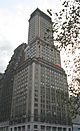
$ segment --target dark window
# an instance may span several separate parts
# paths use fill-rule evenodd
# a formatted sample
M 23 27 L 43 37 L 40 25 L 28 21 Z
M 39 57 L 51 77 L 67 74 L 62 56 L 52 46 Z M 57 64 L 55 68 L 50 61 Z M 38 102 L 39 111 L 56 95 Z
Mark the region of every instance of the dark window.
M 41 125 L 41 129 L 45 129 L 45 126 Z
M 63 131 L 66 131 L 66 128 L 63 128 Z
M 39 125 L 34 125 L 34 128 L 37 128 L 38 126 Z
M 12 128 L 9 130 L 12 131 Z
M 56 131 L 56 127 L 52 127 L 52 131 Z
M 60 127 L 58 127 L 58 131 L 62 131 L 62 128 Z
M 21 127 L 18 127 L 18 131 L 21 131 Z
M 14 131 L 17 131 L 17 127 L 14 127 Z
M 22 131 L 25 131 L 25 126 L 22 126 Z
M 38 107 L 38 103 L 34 103 L 34 106 L 37 107 Z
M 48 126 L 47 125 L 46 130 L 50 130 L 51 128 L 52 127 Z
M 69 128 L 69 131 L 71 131 L 71 128 Z
M 30 125 L 27 125 L 27 128 L 30 129 Z

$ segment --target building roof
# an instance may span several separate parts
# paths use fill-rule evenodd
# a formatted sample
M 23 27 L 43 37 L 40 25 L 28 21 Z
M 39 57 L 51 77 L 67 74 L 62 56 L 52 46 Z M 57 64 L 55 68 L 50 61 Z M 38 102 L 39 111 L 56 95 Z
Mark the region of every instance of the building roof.
M 38 7 L 32 14 L 31 13 L 30 19 L 37 14 L 50 21 L 51 22 L 52 22 L 50 17 L 39 9 Z

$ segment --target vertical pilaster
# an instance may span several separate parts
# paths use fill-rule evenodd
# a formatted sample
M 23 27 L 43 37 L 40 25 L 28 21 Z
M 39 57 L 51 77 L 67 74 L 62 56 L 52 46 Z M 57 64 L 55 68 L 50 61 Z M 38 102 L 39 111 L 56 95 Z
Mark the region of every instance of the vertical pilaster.
M 32 93 L 31 97 L 32 95 L 31 104 L 31 121 L 35 120 L 34 119 L 34 115 L 33 117 L 34 113 L 34 87 L 35 75 L 35 63 L 33 63 L 32 66 Z
M 30 131 L 34 131 L 34 124 L 32 122 L 31 125 Z
M 41 66 L 39 64 L 39 68 L 38 72 L 39 70 L 38 76 L 39 86 L 38 99 L 38 104 L 39 102 L 38 106 L 38 110 L 39 120 L 40 118 L 40 112 L 41 108 L 41 104 L 40 100 L 41 102 L 40 97 L 40 83 L 41 79 L 40 81 L 41 77 Z
M 27 123 L 25 126 L 25 131 L 27 131 Z
M 12 127 L 12 131 L 14 131 L 14 127 Z
M 56 127 L 56 131 L 58 131 L 58 127 Z

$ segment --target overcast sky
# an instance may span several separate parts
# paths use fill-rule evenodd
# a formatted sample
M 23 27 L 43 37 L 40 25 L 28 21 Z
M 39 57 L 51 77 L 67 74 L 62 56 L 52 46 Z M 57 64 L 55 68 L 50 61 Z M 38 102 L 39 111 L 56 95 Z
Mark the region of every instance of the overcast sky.
M 46 13 L 47 13 L 47 9 L 51 9 L 50 8 L 54 11 L 58 11 L 60 9 L 61 5 L 60 0 L 0 0 L 0 72 L 4 72 L 4 70 L 5 70 L 12 55 L 15 48 L 19 45 L 24 42 L 27 43 L 28 33 L 28 21 L 30 17 L 30 15 L 37 7 L 39 8 Z

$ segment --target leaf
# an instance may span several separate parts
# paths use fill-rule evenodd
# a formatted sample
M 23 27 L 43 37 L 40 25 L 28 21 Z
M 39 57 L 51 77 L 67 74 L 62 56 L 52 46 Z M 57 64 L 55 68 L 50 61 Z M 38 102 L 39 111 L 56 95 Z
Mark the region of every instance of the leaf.
M 67 22 L 63 22 L 63 26 L 65 24 L 67 24 Z
M 58 19 L 62 19 L 62 17 L 58 17 Z
M 50 16 L 52 16 L 51 9 L 50 12 L 47 8 L 47 12 L 48 12 Z
M 58 13 L 55 13 L 56 16 L 58 16 Z
M 62 9 L 62 12 L 66 11 L 64 10 L 66 9 Z
M 65 5 L 66 1 L 64 1 L 62 5 Z

